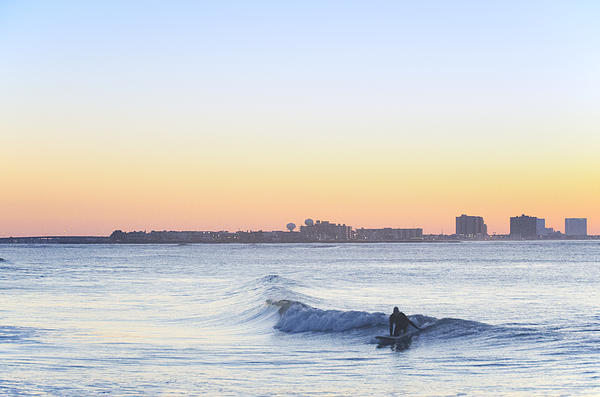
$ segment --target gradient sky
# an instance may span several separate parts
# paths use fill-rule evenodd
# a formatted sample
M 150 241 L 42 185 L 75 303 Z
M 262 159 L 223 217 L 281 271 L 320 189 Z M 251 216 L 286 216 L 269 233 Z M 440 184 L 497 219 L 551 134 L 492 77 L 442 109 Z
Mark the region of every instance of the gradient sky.
M 13 1 L 0 1 L 0 236 L 86 234 L 105 235 L 114 230 L 188 229 L 193 230 L 283 229 L 286 223 L 310 217 L 361 226 L 423 227 L 426 233 L 454 233 L 454 217 L 463 213 L 484 216 L 490 232 L 507 233 L 510 217 L 523 213 L 546 218 L 548 225 L 564 231 L 564 217 L 588 217 L 588 232 L 600 235 L 600 3 L 596 1 L 310 1 L 294 2 L 268 1 Z

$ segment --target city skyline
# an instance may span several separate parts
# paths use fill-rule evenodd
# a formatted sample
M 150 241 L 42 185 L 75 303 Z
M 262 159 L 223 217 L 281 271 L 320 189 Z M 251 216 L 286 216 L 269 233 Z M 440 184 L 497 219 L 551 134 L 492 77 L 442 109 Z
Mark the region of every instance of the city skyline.
M 117 226 L 126 230 L 275 229 L 307 214 L 323 219 L 339 219 L 368 228 L 389 225 L 424 228 L 424 234 L 454 231 L 454 214 L 479 214 L 485 218 L 489 233 L 508 234 L 508 217 L 523 213 L 544 216 L 547 227 L 564 230 L 564 217 L 587 217 L 589 234 L 600 234 L 600 123 L 597 110 L 600 90 L 600 28 L 596 20 L 599 3 L 529 2 L 482 3 L 473 0 L 448 3 L 361 2 L 335 3 L 310 1 L 294 4 L 265 2 L 185 2 L 141 4 L 118 2 L 4 2 L 0 7 L 0 46 L 4 55 L 0 69 L 4 75 L 0 97 L 2 187 L 0 193 L 0 235 L 107 235 Z
M 597 236 L 593 233 L 588 233 L 588 218 L 564 218 L 564 230 L 548 227 L 544 218 L 522 214 L 518 216 L 512 216 L 508 219 L 510 232 L 504 233 L 489 232 L 484 217 L 464 214 L 455 217 L 455 228 L 454 232 L 427 233 L 421 226 L 376 225 L 378 226 L 356 225 L 320 219 L 305 218 L 303 222 L 296 223 L 292 221 L 283 226 L 272 228 L 261 227 L 242 229 L 227 229 L 223 228 L 209 229 L 194 228 L 186 229 L 175 229 L 171 228 L 155 229 L 142 228 L 138 229 L 114 228 L 110 234 L 111 238 L 116 234 L 123 234 L 135 235 L 138 233 L 150 235 L 157 233 L 203 233 L 216 234 L 223 233 L 227 234 L 264 233 L 291 233 L 306 232 L 314 226 L 334 227 L 333 234 L 338 234 L 337 228 L 342 228 L 344 235 L 354 234 L 350 239 L 368 240 L 372 238 L 376 240 L 382 240 L 382 233 L 390 239 L 401 240 L 398 236 L 418 230 L 420 237 L 426 236 L 455 237 L 459 239 L 474 240 L 479 240 L 497 236 L 502 237 L 536 239 Z M 107 235 L 46 234 L 48 235 L 20 235 L 0 236 L 6 242 L 7 238 L 48 237 L 106 237 Z
M 129 230 L 204 230 L 221 231 L 270 230 L 274 231 L 286 229 L 286 224 L 290 222 L 299 222 L 302 216 L 294 218 L 285 217 L 280 224 L 268 223 L 262 224 L 258 222 L 243 226 L 212 226 L 203 227 L 199 225 L 187 224 L 187 227 L 180 228 L 173 224 L 165 223 L 150 225 L 141 223 L 133 225 L 107 225 L 101 229 L 103 231 L 92 233 L 78 232 L 78 230 L 87 230 L 89 229 L 66 228 L 61 232 L 59 227 L 57 233 L 11 233 L 10 230 L 3 229 L 0 222 L 0 237 L 39 236 L 72 236 L 77 235 L 102 236 L 107 235 L 116 229 Z M 455 234 L 457 217 L 443 224 L 448 227 L 433 228 L 425 226 L 417 220 L 413 223 L 399 221 L 395 223 L 381 219 L 359 223 L 344 220 L 349 225 L 359 225 L 364 228 L 382 228 L 386 227 L 401 228 L 422 228 L 424 234 L 435 234 L 450 235 Z M 483 217 L 488 235 L 510 235 L 510 218 L 515 214 L 510 214 L 500 222 L 506 224 L 499 228 L 493 229 L 488 227 L 489 224 L 498 225 L 493 221 L 489 223 L 487 215 Z M 545 220 L 545 228 L 566 234 L 565 220 L 570 219 L 580 219 L 579 217 L 565 216 L 559 219 L 552 219 L 552 223 L 548 223 L 548 219 L 537 216 L 538 220 Z M 586 219 L 586 227 L 589 235 L 600 235 L 600 228 L 590 221 L 590 217 L 585 216 L 581 219 Z M 334 219 L 333 215 L 313 218 L 317 219 Z M 529 213 L 521 210 L 522 214 Z M 228 225 L 234 225 L 237 223 L 233 222 Z

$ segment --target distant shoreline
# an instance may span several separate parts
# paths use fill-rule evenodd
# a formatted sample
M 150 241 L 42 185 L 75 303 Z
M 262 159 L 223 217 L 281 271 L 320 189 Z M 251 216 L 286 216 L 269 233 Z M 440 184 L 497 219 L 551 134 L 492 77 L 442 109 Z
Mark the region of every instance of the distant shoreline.
M 296 242 L 283 241 L 182 241 L 112 241 L 110 237 L 98 236 L 46 236 L 24 237 L 10 237 L 0 238 L 0 244 L 82 244 L 138 245 L 198 245 L 215 244 L 219 245 L 230 244 L 244 244 L 248 245 L 267 244 L 370 244 L 400 243 L 402 244 L 413 243 L 452 243 L 475 242 L 494 242 L 501 241 L 516 242 L 520 241 L 525 242 L 556 241 L 591 241 L 600 240 L 600 236 L 596 235 L 592 235 L 587 237 L 551 239 L 531 239 L 517 240 L 508 238 L 508 236 L 503 236 L 499 238 L 477 239 L 455 239 L 448 236 L 443 236 L 440 238 L 436 238 L 416 240 L 384 240 L 372 241 L 348 240 L 294 241 Z
M 176 245 L 230 244 L 329 244 L 358 244 L 381 243 L 459 243 L 468 240 L 458 240 L 454 239 L 442 240 L 387 240 L 375 241 L 345 240 L 341 241 L 333 240 L 309 241 L 298 241 L 294 242 L 282 241 L 266 241 L 262 242 L 240 241 L 196 241 L 192 242 L 188 241 L 113 241 L 106 237 L 94 237 L 79 236 L 75 237 L 22 237 L 0 238 L 0 244 L 99 244 L 122 245 L 153 245 L 157 244 Z

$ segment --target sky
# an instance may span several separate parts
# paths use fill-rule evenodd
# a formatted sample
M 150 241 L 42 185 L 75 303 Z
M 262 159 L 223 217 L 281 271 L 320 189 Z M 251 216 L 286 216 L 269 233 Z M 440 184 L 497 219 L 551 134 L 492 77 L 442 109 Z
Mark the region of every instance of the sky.
M 463 213 L 484 216 L 490 233 L 508 233 L 510 216 L 525 214 L 545 218 L 548 225 L 564 232 L 564 217 L 588 217 L 588 233 L 600 234 L 600 7 L 599 1 L 310 1 L 294 2 L 268 1 L 35 1 L 0 0 L 0 236 L 55 235 L 107 235 L 113 230 L 283 230 L 289 221 L 301 224 L 308 217 L 363 227 L 422 227 L 425 233 L 454 233 L 455 217 Z

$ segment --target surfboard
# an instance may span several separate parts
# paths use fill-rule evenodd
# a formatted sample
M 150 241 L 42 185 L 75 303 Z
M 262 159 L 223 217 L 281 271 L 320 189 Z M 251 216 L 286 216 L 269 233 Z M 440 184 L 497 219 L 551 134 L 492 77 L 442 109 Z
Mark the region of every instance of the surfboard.
M 380 344 L 400 344 L 408 342 L 414 334 L 415 333 L 411 333 L 409 334 L 405 334 L 398 336 L 377 336 L 375 337 Z

